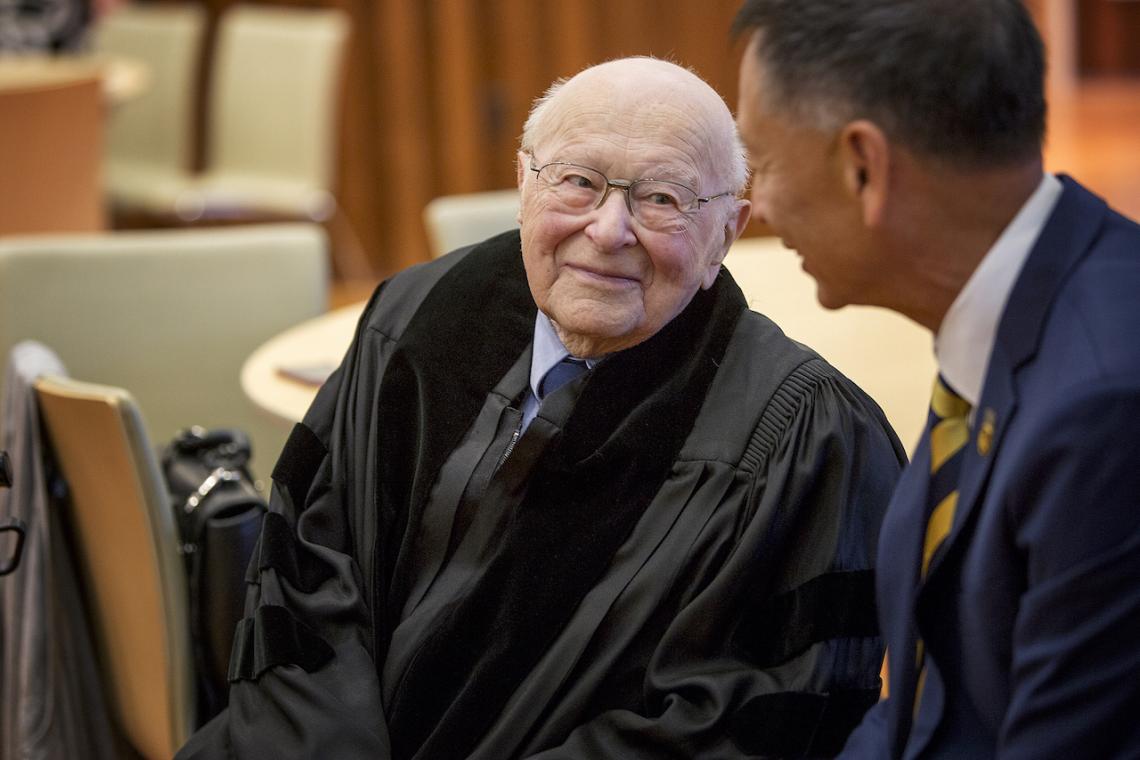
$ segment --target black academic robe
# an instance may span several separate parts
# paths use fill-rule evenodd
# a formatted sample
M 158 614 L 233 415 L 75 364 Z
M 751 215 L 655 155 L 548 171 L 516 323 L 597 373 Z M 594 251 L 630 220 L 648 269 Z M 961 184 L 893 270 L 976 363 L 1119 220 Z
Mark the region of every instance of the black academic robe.
M 815 756 L 833 753 L 878 694 L 882 647 L 875 620 L 872 573 L 879 523 L 905 456 L 878 407 L 849 380 L 747 306 L 727 271 L 654 337 L 609 357 L 576 382 L 568 414 L 540 413 L 490 477 L 464 510 L 441 509 L 435 502 L 450 484 L 440 482 L 493 404 L 507 410 L 519 404 L 501 391 L 529 353 L 536 310 L 526 285 L 517 230 L 409 270 L 382 284 L 365 311 L 346 357 L 292 435 L 275 470 L 272 505 L 251 570 L 247 614 L 236 635 L 229 709 L 196 735 L 178 757 L 355 758 L 705 758 Z M 393 633 L 414 607 L 430 557 L 447 565 L 439 545 L 470 527 L 472 508 L 500 515 L 490 547 L 412 646 L 393 647 Z

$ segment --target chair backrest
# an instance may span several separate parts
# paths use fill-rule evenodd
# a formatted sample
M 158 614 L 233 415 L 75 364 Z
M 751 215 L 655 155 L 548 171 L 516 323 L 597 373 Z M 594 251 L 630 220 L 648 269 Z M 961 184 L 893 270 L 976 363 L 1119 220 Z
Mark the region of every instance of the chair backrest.
M 54 349 L 74 376 L 129 389 L 147 411 L 151 438 L 164 442 L 188 425 L 240 427 L 248 431 L 254 444 L 254 470 L 267 474 L 285 441 L 287 426 L 256 409 L 240 389 L 240 369 L 247 356 L 272 336 L 325 310 L 328 290 L 327 239 L 322 227 L 307 223 L 178 230 L 110 232 L 99 235 L 10 238 L 0 240 L 0 356 L 22 339 L 36 339 Z
M 131 5 L 123 6 L 101 18 L 94 34 L 94 47 L 100 54 L 125 57 L 146 64 L 147 86 L 138 94 L 115 105 L 110 114 L 107 135 L 107 167 L 109 186 L 113 192 L 118 184 L 129 182 L 132 176 L 155 171 L 185 173 L 189 171 L 193 137 L 193 110 L 201 43 L 205 26 L 205 13 L 200 6 L 187 4 Z
M 481 241 L 495 234 L 518 227 L 519 194 L 516 189 L 437 197 L 425 205 L 424 218 L 433 257 L 441 256 L 459 247 Z
M 330 189 L 332 179 L 343 51 L 349 28 L 346 14 L 336 9 L 311 9 L 236 5 L 224 12 L 219 22 L 210 89 L 207 172 L 265 176 L 304 183 L 316 189 Z
M 105 225 L 102 186 L 103 126 L 103 96 L 100 80 L 92 76 L 66 81 L 48 81 L 33 85 L 0 87 L 0 235 L 27 233 L 101 230 Z
M 98 647 L 114 715 L 127 740 L 146 758 L 169 758 L 186 739 L 193 724 L 192 653 L 187 616 L 187 594 L 176 528 L 155 457 L 151 449 L 138 408 L 129 394 L 121 389 L 48 376 L 36 381 L 36 391 L 53 456 L 70 490 L 68 520 L 75 540 L 81 574 L 86 580 Z

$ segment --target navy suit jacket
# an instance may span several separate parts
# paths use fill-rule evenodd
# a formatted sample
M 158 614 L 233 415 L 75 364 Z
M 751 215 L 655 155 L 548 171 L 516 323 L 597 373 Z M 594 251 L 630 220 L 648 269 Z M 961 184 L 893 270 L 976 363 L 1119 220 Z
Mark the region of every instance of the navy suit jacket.
M 974 413 L 951 534 L 931 565 L 925 582 L 918 582 L 930 451 L 924 440 L 900 481 L 880 534 L 877 587 L 880 622 L 890 655 L 890 697 L 870 710 L 845 747 L 846 758 L 1110 758 L 1140 755 L 1140 228 L 1066 176 L 1062 194 L 1018 277 L 1000 321 L 981 396 Z M 919 712 L 913 715 L 916 635 L 926 646 L 927 677 Z

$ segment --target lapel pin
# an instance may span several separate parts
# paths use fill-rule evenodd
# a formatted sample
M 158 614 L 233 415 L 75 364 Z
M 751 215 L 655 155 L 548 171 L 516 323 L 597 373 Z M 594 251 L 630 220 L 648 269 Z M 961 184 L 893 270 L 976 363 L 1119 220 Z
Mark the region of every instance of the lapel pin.
M 987 455 L 991 449 L 995 430 L 996 420 L 996 414 L 992 408 L 986 408 L 983 415 L 983 420 L 977 436 L 977 451 L 983 457 Z

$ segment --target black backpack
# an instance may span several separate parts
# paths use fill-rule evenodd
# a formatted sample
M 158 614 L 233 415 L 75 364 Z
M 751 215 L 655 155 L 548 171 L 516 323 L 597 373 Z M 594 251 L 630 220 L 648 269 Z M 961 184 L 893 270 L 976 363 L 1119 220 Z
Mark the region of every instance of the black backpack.
M 188 583 L 189 619 L 194 650 L 198 726 L 206 722 L 224 708 L 228 700 L 228 667 L 235 628 L 243 615 L 246 570 L 259 535 L 261 520 L 268 506 L 247 469 L 252 450 L 247 434 L 235 429 L 206 430 L 196 426 L 182 432 L 161 452 L 162 466 L 181 539 L 180 552 L 184 557 Z

